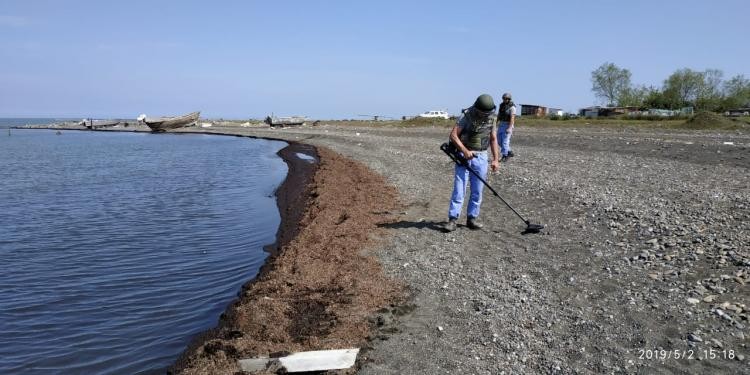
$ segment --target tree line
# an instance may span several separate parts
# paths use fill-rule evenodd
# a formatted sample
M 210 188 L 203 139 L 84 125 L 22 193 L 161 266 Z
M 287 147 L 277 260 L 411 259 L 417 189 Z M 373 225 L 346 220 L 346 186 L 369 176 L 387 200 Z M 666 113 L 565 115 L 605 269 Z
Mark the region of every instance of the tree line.
M 697 110 L 720 112 L 735 108 L 750 107 L 750 80 L 743 75 L 737 75 L 727 80 L 723 80 L 723 71 L 716 69 L 708 69 L 704 71 L 697 71 L 687 68 L 677 70 L 664 80 L 661 87 L 636 85 L 631 82 L 631 71 L 608 62 L 603 64 L 591 73 L 592 90 L 597 97 L 609 106 L 631 106 L 674 110 L 686 107 L 693 107 Z

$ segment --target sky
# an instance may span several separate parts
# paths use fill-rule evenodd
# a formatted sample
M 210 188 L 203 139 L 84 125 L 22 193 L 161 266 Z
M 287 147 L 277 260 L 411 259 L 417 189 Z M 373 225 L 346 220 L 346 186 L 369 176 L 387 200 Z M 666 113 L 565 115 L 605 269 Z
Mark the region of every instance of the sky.
M 631 70 L 633 83 L 658 86 L 676 69 L 721 69 L 727 79 L 740 73 L 750 78 L 750 21 L 750 2 L 745 0 L 707 1 L 611 1 L 309 1 L 163 1 L 0 0 L 0 117 L 58 117 L 133 118 L 144 112 L 150 116 L 173 115 L 200 110 L 205 118 L 262 118 L 268 115 L 303 115 L 317 119 L 364 118 L 359 115 L 410 116 L 429 110 L 447 110 L 454 114 L 471 105 L 478 94 L 489 93 L 498 100 L 503 92 L 512 92 L 516 104 L 539 104 L 571 111 L 598 103 L 591 91 L 591 72 L 606 61 Z

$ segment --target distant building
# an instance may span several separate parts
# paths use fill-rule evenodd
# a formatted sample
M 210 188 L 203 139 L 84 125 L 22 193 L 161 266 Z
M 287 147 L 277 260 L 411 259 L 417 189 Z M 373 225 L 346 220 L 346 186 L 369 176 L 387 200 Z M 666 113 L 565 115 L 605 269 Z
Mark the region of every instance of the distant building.
M 730 109 L 725 112 L 725 115 L 730 116 L 750 116 L 750 107 L 746 108 L 742 108 Z
M 592 118 L 635 114 L 640 114 L 642 110 L 638 107 L 633 106 L 619 107 L 611 107 L 593 106 L 579 109 L 579 116 Z
M 579 109 L 578 114 L 579 116 L 584 117 L 590 117 L 588 118 L 598 117 L 599 113 L 599 106 L 594 106 L 592 107 L 587 107 Z
M 565 113 L 562 109 L 558 108 L 547 108 L 547 115 L 550 116 L 563 116 Z
M 547 107 L 541 106 L 539 105 L 521 104 L 521 116 L 528 116 L 543 117 L 547 115 Z

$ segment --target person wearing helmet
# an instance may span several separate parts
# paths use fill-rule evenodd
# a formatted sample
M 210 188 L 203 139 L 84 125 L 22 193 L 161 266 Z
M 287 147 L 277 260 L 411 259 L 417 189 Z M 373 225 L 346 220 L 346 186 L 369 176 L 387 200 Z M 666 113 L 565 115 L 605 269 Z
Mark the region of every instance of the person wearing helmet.
M 466 160 L 466 164 L 485 179 L 488 169 L 488 159 L 487 150 L 490 149 L 492 158 L 490 165 L 493 172 L 499 169 L 499 155 L 496 134 L 496 118 L 494 114 L 495 106 L 493 98 L 487 94 L 482 94 L 476 100 L 473 106 L 463 111 L 450 133 L 450 140 L 456 148 L 462 158 Z M 467 208 L 467 219 L 466 226 L 471 229 L 481 229 L 482 225 L 476 221 L 480 211 L 484 185 L 479 178 L 469 172 L 466 165 L 456 164 L 454 174 L 454 187 L 449 206 L 448 221 L 443 228 L 446 233 L 456 230 L 457 222 L 462 210 L 462 206 L 466 190 L 466 183 L 470 182 L 470 196 Z
M 511 93 L 504 93 L 502 96 L 502 102 L 498 109 L 498 115 L 497 115 L 499 122 L 497 138 L 499 142 L 502 157 L 501 161 L 507 162 L 509 158 L 514 156 L 514 155 L 511 149 L 510 142 L 514 126 L 516 111 L 515 103 L 513 103 Z

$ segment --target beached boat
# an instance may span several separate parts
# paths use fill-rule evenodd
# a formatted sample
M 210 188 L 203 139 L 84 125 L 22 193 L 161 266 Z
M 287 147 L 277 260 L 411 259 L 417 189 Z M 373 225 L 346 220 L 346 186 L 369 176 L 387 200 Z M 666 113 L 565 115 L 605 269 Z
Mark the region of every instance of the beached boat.
M 85 119 L 78 123 L 91 130 L 95 130 L 101 128 L 113 127 L 118 125 L 122 122 L 119 120 L 101 120 Z
M 304 125 L 308 118 L 301 116 L 281 117 L 271 116 L 267 116 L 264 122 L 271 126 L 295 126 Z
M 149 118 L 145 115 L 140 115 L 137 120 L 145 124 L 155 132 L 162 132 L 168 130 L 189 126 L 195 124 L 198 120 L 201 112 L 195 112 L 181 116 L 154 118 Z

